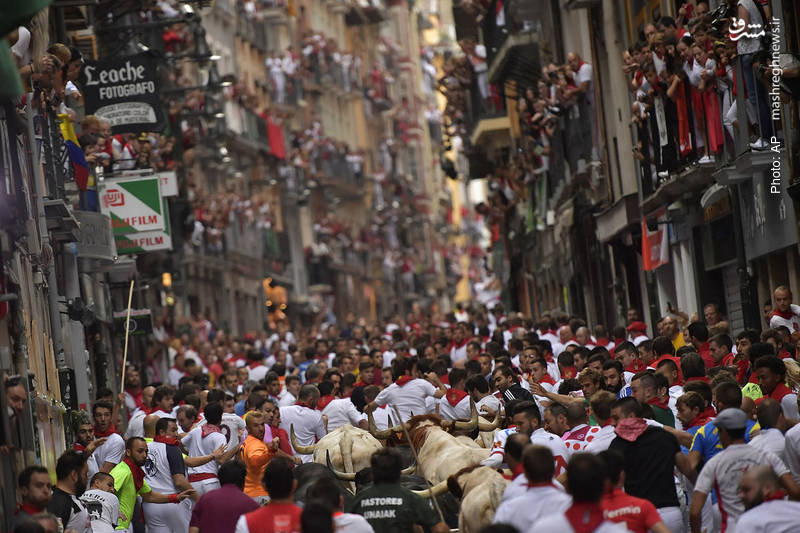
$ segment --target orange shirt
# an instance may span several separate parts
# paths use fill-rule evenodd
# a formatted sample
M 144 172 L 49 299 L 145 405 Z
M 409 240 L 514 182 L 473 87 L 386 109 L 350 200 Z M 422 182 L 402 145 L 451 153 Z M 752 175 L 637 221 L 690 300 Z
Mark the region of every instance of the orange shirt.
M 266 467 L 274 455 L 263 441 L 253 436 L 248 435 L 241 450 L 242 459 L 246 466 L 247 471 L 245 480 L 244 493 L 251 497 L 264 496 L 268 495 L 261 482 Z

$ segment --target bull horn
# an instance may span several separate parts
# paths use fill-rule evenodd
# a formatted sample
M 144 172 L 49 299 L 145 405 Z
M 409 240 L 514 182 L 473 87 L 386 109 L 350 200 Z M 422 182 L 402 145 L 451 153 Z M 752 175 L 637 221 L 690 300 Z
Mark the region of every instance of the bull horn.
M 416 462 L 408 467 L 402 470 L 401 471 L 401 475 L 410 475 L 414 473 L 416 469 Z
M 436 497 L 445 493 L 448 491 L 447 480 L 444 480 L 431 487 L 431 488 L 419 491 L 410 491 L 421 497 L 426 498 Z
M 293 427 L 293 423 L 290 426 L 290 437 L 292 446 L 295 451 L 296 452 L 302 455 L 309 455 L 314 453 L 315 447 L 316 445 L 307 446 L 299 445 L 296 440 L 296 436 Z
M 348 481 L 354 481 L 356 474 L 354 473 L 341 472 L 335 469 L 332 463 L 330 458 L 330 454 L 329 450 L 326 450 L 326 461 L 328 469 L 330 470 L 340 479 Z
M 396 430 L 396 427 L 390 428 L 386 430 L 378 430 L 376 425 L 374 419 L 372 412 L 368 412 L 368 428 L 370 433 L 377 439 L 381 440 L 385 440 L 391 438 L 396 431 L 401 431 L 402 427 Z
M 478 427 L 479 431 L 493 431 L 499 426 L 500 420 L 500 409 L 496 413 L 495 418 L 493 422 L 485 422 L 481 416 L 478 420 Z
M 461 431 L 470 431 L 474 429 L 479 423 L 479 418 L 477 409 L 473 400 L 470 397 L 471 417 L 470 422 L 466 422 L 454 421 L 454 429 Z

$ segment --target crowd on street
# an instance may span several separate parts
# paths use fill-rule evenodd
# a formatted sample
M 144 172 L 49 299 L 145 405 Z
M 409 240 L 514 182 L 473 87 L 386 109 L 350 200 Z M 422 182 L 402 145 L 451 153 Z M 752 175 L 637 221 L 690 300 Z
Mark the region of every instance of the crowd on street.
M 423 497 L 402 486 L 403 447 L 415 447 L 418 472 L 434 484 L 439 478 L 431 471 L 433 435 L 447 440 L 439 455 L 465 445 L 477 462 L 455 472 L 457 459 L 439 459 L 449 486 L 479 467 L 497 480 L 501 493 L 491 500 L 492 487 L 463 484 L 458 523 L 464 532 L 471 519 L 476 531 L 623 531 L 646 532 L 793 531 L 800 508 L 800 428 L 798 412 L 800 312 L 788 288 L 780 286 L 763 312 L 764 329 L 732 331 L 714 302 L 693 315 L 671 308 L 653 324 L 644 323 L 637 309 L 628 309 L 625 325 L 609 328 L 558 312 L 534 318 L 505 312 L 502 303 L 459 305 L 453 313 L 443 314 L 415 306 L 409 314 L 371 323 L 352 314 L 307 328 L 278 319 L 271 331 L 252 332 L 234 339 L 205 315 L 156 321 L 149 363 L 126 367 L 124 391 L 97 390 L 90 412 L 72 412 L 74 445 L 58 459 L 54 487 L 47 469 L 33 465 L 20 474 L 15 531 L 109 531 L 237 532 L 252 531 L 411 531 L 414 524 L 445 532 L 454 526 Z M 484 491 L 491 513 L 474 520 L 467 510 L 467 499 Z M 314 468 L 349 472 L 357 480 L 355 493 Z M 9 408 L 20 411 L 26 398 L 19 382 L 6 384 Z M 352 442 L 354 431 L 378 443 L 364 455 Z M 420 433 L 420 421 L 442 426 L 441 432 Z M 352 445 L 351 456 L 338 451 L 345 441 Z

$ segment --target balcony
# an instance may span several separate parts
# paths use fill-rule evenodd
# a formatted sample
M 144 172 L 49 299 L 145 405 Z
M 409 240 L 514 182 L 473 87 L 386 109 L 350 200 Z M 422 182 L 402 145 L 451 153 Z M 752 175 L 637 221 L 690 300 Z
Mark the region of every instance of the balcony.
M 737 91 L 735 124 L 727 125 L 721 103 L 718 107 L 719 114 L 716 118 L 722 126 L 723 142 L 718 153 L 714 154 L 714 161 L 702 164 L 697 160 L 705 154 L 702 148 L 690 147 L 689 151 L 682 155 L 662 156 L 662 162 L 655 161 L 657 170 L 667 170 L 670 176 L 663 178 L 654 175 L 649 171 L 650 165 L 642 165 L 641 184 L 644 198 L 641 205 L 644 213 L 650 212 L 661 206 L 674 202 L 685 194 L 705 189 L 716 181 L 723 185 L 733 185 L 752 180 L 755 173 L 769 171 L 774 157 L 786 158 L 786 148 L 776 144 L 777 153 L 771 150 L 752 150 L 749 145 L 751 138 L 748 119 L 746 98 L 743 91 Z M 734 75 L 738 87 L 744 87 L 741 66 L 737 60 L 734 65 Z M 637 137 L 639 141 L 649 142 L 649 137 L 643 134 L 642 128 L 638 128 Z M 672 124 L 668 124 L 667 131 L 671 138 L 678 136 L 672 129 Z M 650 154 L 644 154 L 645 161 L 650 160 Z
M 247 13 L 244 9 L 240 9 L 237 18 L 237 35 L 251 44 L 262 53 L 266 53 L 269 47 L 267 36 L 266 25 L 262 20 Z
M 490 91 L 489 98 L 484 98 L 481 92 L 479 79 L 475 79 L 468 92 L 468 104 L 464 121 L 471 147 L 477 146 L 491 136 L 498 134 L 507 135 L 510 129 L 510 123 L 506 107 L 506 100 L 502 85 L 498 87 L 496 91 Z
M 264 118 L 234 101 L 227 101 L 225 104 L 225 120 L 228 131 L 236 135 L 236 139 L 245 145 L 252 149 L 269 151 L 270 149 L 266 122 Z
M 541 20 L 549 20 L 542 11 L 543 7 L 536 2 L 530 2 L 523 0 L 494 0 L 487 13 L 492 14 L 497 12 L 497 2 L 503 2 L 499 16 L 488 15 L 483 21 L 482 26 L 487 55 L 488 78 L 491 83 L 497 83 L 507 79 L 515 79 L 529 85 L 534 83 L 541 73 L 540 40 L 542 31 Z

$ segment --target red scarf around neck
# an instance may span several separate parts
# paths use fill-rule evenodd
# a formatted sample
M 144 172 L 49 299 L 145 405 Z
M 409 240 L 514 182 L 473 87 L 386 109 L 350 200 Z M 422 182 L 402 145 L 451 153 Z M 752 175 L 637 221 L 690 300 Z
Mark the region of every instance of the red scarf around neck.
M 604 520 L 602 507 L 600 503 L 596 502 L 575 502 L 565 513 L 566 518 L 576 533 L 590 533 L 599 527 Z
M 780 317 L 786 320 L 790 320 L 796 315 L 791 311 L 791 307 L 788 311 L 781 311 L 775 308 L 770 316 L 770 318 L 776 316 Z
M 449 388 L 445 395 L 448 402 L 452 407 L 456 407 L 456 406 L 467 394 L 465 391 L 453 388 Z
M 399 377 L 395 382 L 399 387 L 403 386 L 414 379 L 410 376 L 406 375 Z
M 79 452 L 84 452 L 85 450 L 85 446 L 77 442 L 73 443 L 73 450 Z
M 173 438 L 160 435 L 156 435 L 153 442 L 165 443 L 163 444 L 174 446 L 181 447 L 182 443 L 176 438 Z
M 32 516 L 41 513 L 45 511 L 45 508 L 40 508 L 30 503 L 25 502 L 20 505 L 18 509 L 17 514 L 21 511 L 26 513 Z
M 690 428 L 699 426 L 703 426 L 712 419 L 707 415 L 707 408 L 706 410 L 699 412 L 689 423 L 687 427 Z
M 313 409 L 313 407 L 306 403 L 300 400 L 297 400 L 295 403 L 296 407 L 297 406 L 305 407 L 309 409 Z
M 700 381 L 705 383 L 710 384 L 710 379 L 704 376 L 699 376 L 701 377 L 691 377 L 686 380 L 686 384 L 687 383 L 695 381 Z
M 625 368 L 626 371 L 633 373 L 638 373 L 643 371 L 646 369 L 646 365 L 644 363 L 640 358 L 636 358 L 632 363 Z
M 335 399 L 335 395 L 322 395 L 318 401 L 317 410 L 322 411 L 329 403 Z
M 110 424 L 108 428 L 105 432 L 99 430 L 97 425 L 94 426 L 94 435 L 95 439 L 103 438 L 108 437 L 116 432 L 114 424 Z
M 550 375 L 546 373 L 542 378 L 538 380 L 539 385 L 540 384 L 546 384 L 555 385 L 555 381 L 553 379 Z
M 143 390 L 141 387 L 137 392 L 132 389 L 127 389 L 126 387 L 125 392 L 133 398 L 135 404 L 138 408 L 142 408 L 144 404 L 143 403 Z
M 125 456 L 123 461 L 129 468 L 131 472 L 135 488 L 137 494 L 143 486 L 145 474 L 141 467 L 134 462 L 129 456 Z
M 219 426 L 208 423 L 202 426 L 201 433 L 201 437 L 203 438 L 213 433 L 222 433 L 221 429 Z
M 655 397 L 647 401 L 648 405 L 659 407 L 666 410 L 670 410 L 668 404 L 662 401 L 659 398 Z

